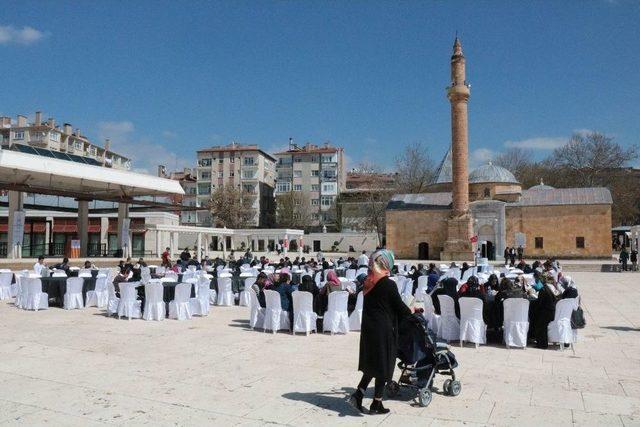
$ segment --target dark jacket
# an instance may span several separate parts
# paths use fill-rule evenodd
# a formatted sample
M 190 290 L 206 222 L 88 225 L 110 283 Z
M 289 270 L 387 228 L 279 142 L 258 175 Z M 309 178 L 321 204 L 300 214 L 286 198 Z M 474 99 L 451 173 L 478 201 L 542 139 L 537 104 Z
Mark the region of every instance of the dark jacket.
M 394 372 L 397 349 L 398 329 L 399 320 L 404 316 L 410 315 L 411 311 L 403 302 L 398 292 L 396 284 L 387 277 L 380 279 L 371 291 L 364 296 L 359 355 L 359 368 L 365 375 L 390 381 Z
M 280 283 L 275 286 L 272 289 L 276 291 L 280 294 L 281 303 L 281 307 L 283 311 L 292 311 L 293 307 L 292 302 L 292 294 L 293 290 L 291 284 Z

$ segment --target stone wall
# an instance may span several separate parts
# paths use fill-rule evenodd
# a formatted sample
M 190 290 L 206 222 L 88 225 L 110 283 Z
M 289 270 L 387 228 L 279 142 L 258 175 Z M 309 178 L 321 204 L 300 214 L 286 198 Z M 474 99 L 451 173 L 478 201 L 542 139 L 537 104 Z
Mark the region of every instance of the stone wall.
M 525 253 L 527 257 L 536 257 L 543 258 L 552 256 L 566 258 L 610 258 L 612 253 L 611 244 L 611 207 L 607 205 L 581 205 L 563 206 L 552 206 L 506 207 L 506 245 L 510 247 L 515 245 L 516 232 L 524 233 L 526 237 L 526 244 Z M 535 237 L 543 237 L 543 248 L 535 248 Z M 576 237 L 584 237 L 584 248 L 577 248 Z
M 448 210 L 387 210 L 386 215 L 386 247 L 394 251 L 397 257 L 401 258 L 418 259 L 418 247 L 421 242 L 426 242 L 429 246 L 429 259 L 439 259 L 445 241 L 447 237 L 447 221 L 452 211 Z

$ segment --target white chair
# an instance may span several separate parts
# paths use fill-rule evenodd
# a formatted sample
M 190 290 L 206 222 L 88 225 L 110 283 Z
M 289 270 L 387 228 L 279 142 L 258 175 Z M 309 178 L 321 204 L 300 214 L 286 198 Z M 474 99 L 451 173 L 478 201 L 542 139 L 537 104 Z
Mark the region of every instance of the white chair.
M 564 348 L 564 344 L 570 344 L 572 350 L 574 350 L 574 345 L 577 341 L 577 330 L 571 329 L 571 317 L 573 310 L 577 309 L 579 305 L 577 298 L 569 298 L 567 299 L 562 299 L 556 303 L 554 320 L 548 324 L 548 341 L 552 343 L 557 343 L 562 351 Z
M 263 328 L 265 332 L 270 329 L 274 334 L 279 330 L 290 330 L 289 312 L 282 310 L 280 295 L 277 291 L 269 290 L 264 290 L 266 305 Z
M 197 271 L 197 267 L 195 265 L 191 265 L 187 267 L 187 270 L 190 272 L 195 273 Z
M 355 269 L 347 269 L 345 273 L 345 277 L 349 280 L 351 281 L 355 280 L 357 276 L 356 277 L 357 270 Z
M 27 278 L 22 278 L 21 284 L 22 292 L 27 293 L 24 297 L 24 309 L 37 311 L 41 309 L 48 309 L 48 294 L 43 292 L 42 291 L 42 286 L 41 279 L 36 277 L 29 277 Z
M 486 344 L 486 325 L 483 319 L 483 302 L 480 298 L 466 297 L 459 298 L 460 314 L 460 344 L 462 347 L 465 341 L 469 341 L 474 343 L 477 348 L 479 344 Z
M 419 276 L 417 280 L 417 284 L 416 291 L 414 297 L 416 302 L 421 302 L 425 300 L 425 298 L 428 298 L 427 292 L 428 282 L 428 276 Z
M 78 277 L 92 277 L 92 269 L 90 268 L 81 268 L 78 273 Z
M 107 281 L 113 279 L 114 276 L 115 278 L 114 272 L 112 268 L 99 268 L 98 271 L 98 273 L 96 277 L 103 275 L 107 278 Z
M 219 277 L 217 281 L 218 286 L 217 305 L 226 306 L 234 306 L 234 297 L 232 291 L 232 277 Z
M 66 279 L 66 291 L 63 298 L 63 308 L 67 310 L 76 309 L 80 309 L 84 308 L 83 294 L 82 293 L 84 281 L 84 277 L 72 277 Z
M 52 273 L 51 277 L 67 277 L 67 275 L 65 271 L 64 270 L 60 270 L 56 269 L 57 270 L 53 270 Z
M 141 284 L 145 285 L 149 283 L 151 279 L 151 272 L 149 267 L 141 267 Z
M 455 313 L 455 302 L 449 295 L 438 295 L 438 299 L 440 304 L 440 323 L 438 333 L 438 337 L 439 337 L 447 341 L 452 341 L 459 340 L 460 336 L 460 326 L 459 321 Z
M 363 302 L 363 293 L 364 292 L 360 291 L 357 296 L 356 305 L 354 310 L 349 317 L 349 331 L 360 331 L 361 327 L 362 318 Z
M 348 301 L 348 292 L 344 291 L 339 291 L 335 292 L 330 292 L 328 300 L 328 308 L 323 317 L 323 332 L 329 332 L 333 335 L 335 333 L 343 333 L 345 334 L 349 332 L 349 320 L 347 307 Z
M 103 308 L 107 307 L 109 299 L 109 293 L 107 283 L 108 277 L 100 273 L 96 279 L 95 288 L 96 289 L 87 291 L 85 307 L 95 306 L 99 308 Z
M 250 297 L 248 291 L 251 287 L 256 281 L 256 277 L 249 277 L 244 280 L 244 289 L 240 294 L 239 305 L 242 306 L 250 306 Z
M 191 290 L 192 284 L 188 283 L 179 283 L 175 288 L 174 300 L 169 303 L 169 318 L 180 320 L 187 320 L 192 318 L 190 303 Z
M 16 298 L 16 306 L 17 304 L 19 289 L 19 277 L 24 277 L 28 276 L 28 271 L 26 270 L 21 270 L 23 271 L 15 272 L 14 274 L 15 278 L 15 282 L 11 285 L 11 295 Z
M 144 285 L 145 298 L 145 302 L 143 314 L 143 320 L 154 320 L 161 321 L 165 319 L 166 311 L 165 303 L 163 299 L 164 287 L 161 281 L 152 279 L 150 282 Z
M 362 274 L 368 274 L 368 268 L 364 267 L 362 267 L 358 269 L 356 273 L 356 277 Z
M 259 328 L 263 328 L 264 324 L 265 309 L 260 306 L 257 296 L 253 288 L 249 288 L 248 292 L 250 296 L 250 325 L 251 329 Z
M 14 275 L 10 272 L 2 272 L 0 275 L 0 300 L 10 299 L 12 296 L 12 287 L 11 287 Z
M 210 286 L 210 282 L 208 278 L 204 277 L 200 277 L 195 285 L 196 297 L 190 299 L 191 311 L 194 315 L 205 316 L 209 315 L 210 307 L 209 300 L 210 296 L 209 292 Z
M 166 271 L 164 275 L 164 279 L 168 279 L 166 281 L 178 282 L 178 273 L 175 272 L 170 270 L 171 271 Z
M 117 311 L 119 303 L 119 299 L 116 294 L 115 290 L 115 286 L 111 280 L 107 284 L 108 295 L 107 308 L 107 315 L 110 316 L 117 314 Z
M 303 332 L 309 335 L 310 331 L 317 331 L 316 323 L 318 315 L 313 310 L 313 296 L 310 292 L 294 291 L 292 294 L 292 299 L 294 312 L 293 333 L 299 332 Z
M 122 282 L 119 284 L 120 294 L 117 309 L 118 318 L 125 316 L 130 320 L 133 318 L 141 318 L 141 301 L 137 299 L 137 286 L 139 286 L 139 282 Z
M 512 347 L 519 347 L 526 348 L 527 344 L 527 338 L 529 327 L 529 300 L 521 298 L 508 298 L 503 301 L 504 316 L 503 329 L 503 336 L 507 348 Z
M 438 336 L 440 328 L 440 315 L 436 314 L 432 299 L 430 295 L 428 295 L 422 300 L 424 313 L 422 314 L 427 321 L 427 328 L 432 331 Z

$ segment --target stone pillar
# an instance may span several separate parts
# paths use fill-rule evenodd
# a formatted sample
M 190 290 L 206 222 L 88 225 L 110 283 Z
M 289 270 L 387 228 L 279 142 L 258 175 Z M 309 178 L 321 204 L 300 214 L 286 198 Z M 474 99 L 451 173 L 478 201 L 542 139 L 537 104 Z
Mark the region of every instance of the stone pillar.
M 196 258 L 199 260 L 201 260 L 202 242 L 202 233 L 198 233 L 197 236 L 197 241 Z
M 223 259 L 227 260 L 226 259 L 226 236 L 224 235 L 221 237 L 222 241 L 222 251 Z
M 454 51 L 451 60 L 451 85 L 446 91 L 451 104 L 452 154 L 452 213 L 447 225 L 447 239 L 444 244 L 444 249 L 440 257 L 444 260 L 474 260 L 473 248 L 470 240 L 472 235 L 472 223 L 469 211 L 468 155 L 468 134 L 467 105 L 470 94 L 470 90 L 466 82 L 465 71 L 465 60 L 459 40 L 456 38 L 454 45 Z
M 101 216 L 100 231 L 100 242 L 102 247 L 106 248 L 106 252 L 109 254 L 113 252 L 113 248 L 109 248 L 108 246 L 109 242 L 108 236 L 109 218 L 105 216 L 103 216 L 102 218 Z
M 8 229 L 7 252 L 7 258 L 18 259 L 22 257 L 22 241 L 16 243 L 18 244 L 13 245 L 14 236 L 13 229 L 14 219 L 16 211 L 24 211 L 24 192 L 8 191 Z
M 78 200 L 78 233 L 80 241 L 80 257 L 85 259 L 88 255 L 88 235 L 89 219 L 88 215 L 89 205 L 88 207 L 89 201 L 87 200 Z
M 161 242 L 160 238 L 161 234 L 160 230 L 156 230 L 155 234 L 156 244 L 156 251 L 157 257 L 161 257 L 162 251 Z
M 283 252 L 286 257 L 288 254 L 289 239 L 287 234 L 285 234 L 283 240 Z
M 297 240 L 298 246 L 298 256 L 302 257 L 303 255 L 303 250 L 304 240 L 303 235 L 300 235 Z

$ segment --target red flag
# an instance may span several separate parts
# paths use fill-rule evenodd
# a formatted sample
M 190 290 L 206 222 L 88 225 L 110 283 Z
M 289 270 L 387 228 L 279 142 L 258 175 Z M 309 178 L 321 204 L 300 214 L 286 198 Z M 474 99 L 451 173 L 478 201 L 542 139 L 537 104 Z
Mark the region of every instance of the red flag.
M 470 239 L 471 243 L 477 243 L 478 239 L 478 236 L 476 235 L 472 236 Z

